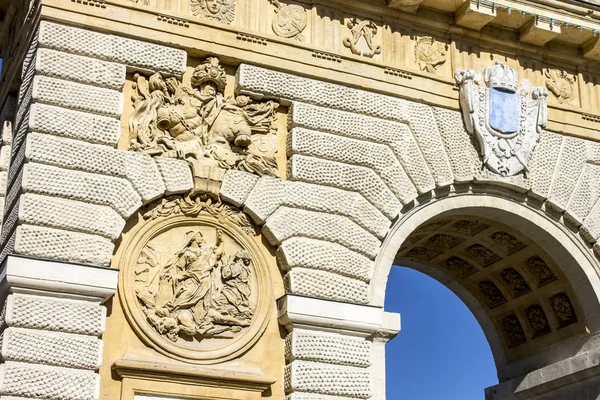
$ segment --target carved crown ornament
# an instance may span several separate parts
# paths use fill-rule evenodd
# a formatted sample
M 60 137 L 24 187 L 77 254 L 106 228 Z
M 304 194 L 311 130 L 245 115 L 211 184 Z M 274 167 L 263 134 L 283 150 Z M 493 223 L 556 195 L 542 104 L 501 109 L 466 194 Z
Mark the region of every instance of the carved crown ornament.
M 132 99 L 134 110 L 129 119 L 130 149 L 154 156 L 182 159 L 189 163 L 196 181 L 218 179 L 228 169 L 236 169 L 260 175 L 279 176 L 275 155 L 277 147 L 275 122 L 278 103 L 274 101 L 254 101 L 249 96 L 224 97 L 227 76 L 217 57 L 208 57 L 193 70 L 189 85 L 174 77 L 164 78 L 159 72 L 148 77 L 135 73 Z M 212 195 L 217 194 L 211 189 Z
M 519 88 L 516 70 L 500 62 L 484 69 L 484 84 L 482 84 L 480 74 L 474 70 L 460 70 L 456 72 L 455 78 L 459 88 L 461 106 L 466 127 L 469 133 L 477 135 L 484 165 L 494 172 L 504 176 L 512 176 L 526 170 L 532 153 L 539 141 L 540 135 L 547 122 L 547 99 L 548 92 L 545 87 L 531 87 L 529 80 L 523 80 Z
M 260 337 L 266 328 L 273 304 L 271 282 L 268 264 L 261 250 L 248 230 L 252 228 L 246 216 L 234 207 L 214 202 L 207 196 L 174 196 L 151 203 L 131 231 L 126 234 L 116 256 L 117 264 L 121 270 L 119 292 L 125 314 L 137 335 L 149 346 L 170 357 L 189 362 L 207 364 L 220 362 L 236 357 L 251 347 Z

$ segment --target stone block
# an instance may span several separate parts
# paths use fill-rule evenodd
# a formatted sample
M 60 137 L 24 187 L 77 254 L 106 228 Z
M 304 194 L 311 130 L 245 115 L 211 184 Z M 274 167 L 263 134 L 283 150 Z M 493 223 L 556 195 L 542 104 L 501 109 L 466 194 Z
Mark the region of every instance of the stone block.
M 547 20 L 540 18 L 533 17 L 528 23 L 521 27 L 520 32 L 520 41 L 542 47 L 548 42 L 561 34 L 561 27 L 553 21 Z
M 114 250 L 114 245 L 109 239 L 95 235 L 81 233 L 31 225 L 19 225 L 16 230 L 16 236 L 14 252 L 21 255 L 39 258 L 102 266 L 108 267 Z
M 125 221 L 112 207 L 54 197 L 44 196 L 29 193 L 21 195 L 18 210 L 18 218 L 20 224 L 36 225 L 103 236 L 115 241 L 119 237 L 125 225 Z
M 302 127 L 323 132 L 328 132 L 356 139 L 384 144 L 390 147 L 420 194 L 427 192 L 435 188 L 435 183 L 426 162 L 409 126 L 404 123 L 321 107 L 303 103 L 294 102 L 290 108 L 288 119 L 288 128 Z
M 586 161 L 586 145 L 584 141 L 578 138 L 570 137 L 565 137 L 561 151 L 558 160 L 555 172 L 549 194 L 548 200 L 557 210 L 565 210 L 572 193 L 581 174 Z
M 11 327 L 79 334 L 94 336 L 100 336 L 105 330 L 106 307 L 91 302 L 50 298 L 20 294 L 11 294 L 6 298 L 5 309 L 5 326 Z
M 408 111 L 408 102 L 398 98 L 317 80 L 246 64 L 241 64 L 236 73 L 237 88 L 240 93 L 253 94 L 289 101 L 297 101 L 376 117 L 398 121 L 407 121 L 409 116 Z
M 293 155 L 288 162 L 288 175 L 291 179 L 321 185 L 331 186 L 340 189 L 358 192 L 382 212 L 389 219 L 395 218 L 399 213 L 402 205 L 377 174 L 372 169 L 364 167 L 347 164 L 299 155 Z M 403 202 L 408 203 L 413 198 L 403 198 Z
M 342 216 L 285 207 L 281 207 L 267 219 L 263 232 L 271 244 L 277 245 L 285 240 L 295 236 L 306 237 L 340 244 L 371 258 L 375 258 L 381 242 L 375 237 L 346 217 Z
M 545 131 L 540 136 L 540 141 L 532 154 L 529 166 L 531 177 L 531 191 L 533 195 L 539 199 L 546 199 L 549 195 L 552 182 L 564 139 L 563 135 Z
M 479 31 L 496 17 L 496 11 L 494 7 L 485 3 L 476 2 L 471 0 L 469 0 L 456 12 L 455 19 L 457 24 L 463 27 Z
M 294 361 L 285 368 L 285 388 L 287 392 L 296 391 L 304 391 L 316 393 L 323 395 L 339 396 L 343 396 L 361 399 L 366 399 L 372 396 L 372 385 L 370 373 L 367 369 L 304 361 Z
M 286 206 L 303 209 L 340 215 L 344 215 L 379 238 L 383 238 L 389 229 L 391 222 L 359 193 L 339 189 L 327 186 L 316 185 L 308 183 L 293 181 L 285 181 L 268 177 L 264 177 L 259 180 L 246 201 L 245 211 L 254 219 L 256 223 L 261 224 L 280 206 Z
M 189 165 L 187 161 L 162 157 L 155 157 L 154 160 L 162 178 L 165 188 L 165 194 L 168 195 L 187 192 L 193 188 L 194 186 L 192 175 Z
M 437 125 L 431 123 L 436 120 L 431 106 L 417 103 L 409 103 L 409 109 L 410 117 L 409 124 L 416 140 L 430 169 L 437 186 L 442 187 L 447 186 L 453 183 L 454 179 L 449 159 Z
M 455 183 L 466 183 L 473 180 L 482 167 L 482 163 L 477 148 L 478 144 L 471 137 L 464 127 L 461 112 L 439 108 L 432 108 L 437 124 L 450 164 L 454 178 Z
M 99 375 L 91 371 L 84 371 L 76 369 L 10 362 L 0 365 L 0 392 L 5 395 L 18 396 L 29 398 L 35 398 L 69 400 L 99 400 L 99 386 L 100 382 Z
M 294 392 L 285 397 L 285 400 L 354 400 L 353 398 L 347 397 L 333 396 L 329 396 L 318 394 L 302 392 Z M 0 400 L 4 400 L 4 398 L 0 396 Z M 17 400 L 22 400 L 20 399 L 14 399 Z M 7 400 L 12 400 L 11 398 Z
M 48 49 L 41 49 L 38 50 L 35 62 L 35 68 L 36 74 L 49 76 L 52 77 L 111 89 L 120 90 L 125 82 L 125 66 L 120 64 Z
M 116 150 L 111 147 L 37 133 L 28 134 L 25 157 L 29 161 L 52 165 L 65 168 L 105 175 L 121 177 L 129 180 L 145 203 L 149 202 L 163 195 L 165 187 L 154 161 L 150 156 L 137 152 Z
M 102 353 L 103 345 L 101 340 L 93 336 L 78 335 L 10 327 L 3 331 L 2 350 L 1 354 L 4 361 L 10 361 L 58 366 L 91 370 L 98 370 L 102 362 Z
M 225 173 L 219 194 L 223 200 L 236 206 L 237 207 L 242 207 L 259 178 L 255 175 L 243 171 L 235 170 L 229 170 Z
M 372 342 L 364 339 L 347 337 L 338 334 L 307 331 L 299 329 L 295 329 L 286 337 L 285 348 L 285 354 L 287 363 L 298 360 L 327 363 L 331 364 L 352 366 L 365 368 L 371 366 L 371 354 Z
M 114 118 L 56 107 L 44 104 L 32 104 L 29 119 L 29 127 L 33 131 L 94 143 L 107 145 L 115 147 L 119 140 L 121 132 L 120 120 Z
M 11 149 L 10 144 L 3 144 L 0 148 L 0 171 L 8 171 L 10 164 Z
M 287 293 L 323 299 L 353 303 L 364 304 L 369 303 L 369 285 L 363 281 L 350 278 L 325 271 L 305 269 L 301 268 L 294 268 L 284 276 L 284 283 Z
M 367 167 L 375 171 L 390 190 L 395 194 L 398 199 L 411 199 L 417 196 L 416 189 L 400 164 L 393 152 L 388 146 L 371 142 L 347 138 L 341 136 L 300 128 L 292 128 L 287 137 L 287 156 L 298 154 Z
M 129 182 L 125 179 L 71 170 L 45 165 L 33 163 L 27 163 L 24 167 L 22 187 L 24 192 L 64 198 L 97 204 L 111 206 L 124 218 L 131 216 L 142 204 L 140 197 Z
M 12 136 L 13 126 L 11 121 L 4 121 L 2 128 L 1 139 L 1 141 L 3 145 L 10 144 L 12 143 Z
M 75 110 L 94 113 L 107 116 L 120 117 L 123 110 L 123 95 L 120 91 L 92 86 L 44 76 L 34 76 L 32 97 L 33 101 L 40 102 Z
M 573 221 L 581 224 L 591 211 L 600 198 L 600 165 L 585 164 L 581 174 L 569 201 L 566 208 L 566 215 Z
M 370 280 L 374 265 L 373 261 L 364 256 L 341 245 L 334 243 L 302 237 L 294 237 L 283 241 L 276 254 L 279 267 L 284 271 L 288 271 L 294 268 L 314 269 L 332 272 L 341 275 L 346 276 L 366 282 Z
M 48 21 L 41 21 L 38 40 L 40 48 L 49 48 L 69 53 L 102 59 L 123 64 L 131 67 L 154 72 L 158 71 L 181 76 L 185 71 L 187 62 L 187 53 L 183 50 L 119 36 L 102 33 L 60 24 Z

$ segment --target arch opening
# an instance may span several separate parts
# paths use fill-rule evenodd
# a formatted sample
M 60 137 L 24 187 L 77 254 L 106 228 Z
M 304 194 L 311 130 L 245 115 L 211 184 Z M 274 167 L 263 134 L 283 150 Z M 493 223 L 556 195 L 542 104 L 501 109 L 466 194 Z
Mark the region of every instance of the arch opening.
M 487 195 L 470 194 L 439 199 L 417 207 L 406 214 L 397 222 L 385 242 L 380 256 L 377 261 L 373 284 L 373 303 L 381 302 L 391 265 L 402 265 L 419 271 L 441 282 L 458 296 L 474 315 L 484 332 L 493 354 L 500 382 L 521 376 L 529 372 L 590 350 L 593 338 L 598 331 L 598 302 L 596 265 L 590 252 L 563 227 L 542 213 L 509 200 Z
M 403 328 L 398 337 L 388 343 L 385 348 L 386 358 L 386 392 L 388 398 L 425 399 L 441 398 L 451 400 L 481 400 L 484 389 L 498 383 L 496 369 L 489 344 L 476 318 L 460 298 L 434 278 L 408 267 L 394 265 L 390 272 L 389 282 L 390 290 L 386 293 L 385 310 L 389 312 L 400 312 L 402 317 Z

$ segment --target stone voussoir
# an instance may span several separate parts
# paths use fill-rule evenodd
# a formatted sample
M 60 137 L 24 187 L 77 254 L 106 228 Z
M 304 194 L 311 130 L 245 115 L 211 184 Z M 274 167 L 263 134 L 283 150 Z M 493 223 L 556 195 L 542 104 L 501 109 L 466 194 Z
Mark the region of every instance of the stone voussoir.
M 141 207 L 142 202 L 140 197 L 129 182 L 125 179 L 71 170 L 35 163 L 27 163 L 23 169 L 22 191 L 26 193 L 34 193 L 111 206 L 124 218 L 128 217 Z
M 287 293 L 296 294 L 311 297 L 352 303 L 365 304 L 369 302 L 369 284 L 363 281 L 325 271 L 312 269 L 294 268 L 284 276 L 284 282 Z
M 394 153 L 420 194 L 428 192 L 435 188 L 435 182 L 420 149 L 408 124 L 364 115 L 297 102 L 293 102 L 290 108 L 288 118 L 288 126 L 290 130 L 296 127 L 300 127 L 344 136 L 360 140 L 383 144 L 387 145 Z
M 25 156 L 27 160 L 40 163 L 92 173 L 120 177 L 129 180 L 145 203 L 149 202 L 163 195 L 165 188 L 156 165 L 151 157 L 138 152 L 116 150 L 111 147 L 37 133 L 30 133 L 27 139 Z
M 255 175 L 242 171 L 236 170 L 227 170 L 225 173 L 219 194 L 223 200 L 232 204 L 238 207 L 242 207 L 259 179 L 259 177 Z
M 407 121 L 409 117 L 408 102 L 399 98 L 316 80 L 247 64 L 240 64 L 236 75 L 237 87 L 240 93 L 257 94 L 289 101 L 298 101 L 371 116 L 398 121 Z
M 290 179 L 328 186 L 360 193 L 389 219 L 395 218 L 400 212 L 402 205 L 377 174 L 369 168 L 298 155 L 293 155 L 288 162 L 288 169 Z M 405 204 L 414 199 L 408 197 L 402 200 Z
M 379 238 L 383 238 L 389 229 L 391 222 L 359 193 L 343 190 L 328 186 L 324 186 L 298 181 L 284 181 L 277 178 L 261 177 L 246 201 L 245 211 L 253 218 L 256 223 L 261 224 L 280 206 L 285 206 L 346 216 Z
M 281 207 L 269 217 L 263 229 L 263 233 L 272 245 L 278 245 L 283 241 L 295 236 L 306 237 L 340 244 L 365 255 L 370 258 L 375 258 L 381 244 L 377 238 L 344 216 L 336 215 L 286 207 Z
M 373 169 L 390 190 L 400 199 L 416 198 L 417 194 L 415 187 L 392 151 L 388 146 L 344 137 L 302 128 L 292 128 L 287 137 L 287 150 L 288 156 L 298 154 L 340 162 L 353 165 L 358 165 Z
M 49 48 L 75 54 L 87 56 L 124 64 L 128 66 L 153 72 L 157 71 L 175 75 L 181 75 L 186 71 L 187 53 L 183 50 L 114 35 L 92 31 L 47 21 L 41 21 L 39 31 L 38 41 L 41 48 Z
M 370 280 L 374 265 L 373 261 L 364 256 L 341 245 L 334 243 L 302 237 L 293 237 L 284 241 L 276 252 L 279 267 L 284 271 L 288 271 L 294 268 L 298 268 L 315 269 L 332 272 L 357 279 L 367 282 Z

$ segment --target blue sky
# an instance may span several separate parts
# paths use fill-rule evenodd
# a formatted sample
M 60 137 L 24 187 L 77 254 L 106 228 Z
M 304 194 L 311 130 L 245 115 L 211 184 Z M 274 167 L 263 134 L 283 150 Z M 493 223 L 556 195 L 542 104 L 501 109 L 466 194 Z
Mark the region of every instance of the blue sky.
M 489 346 L 481 328 L 471 313 L 461 300 L 442 284 L 423 274 L 408 268 L 394 266 L 390 273 L 386 294 L 385 310 L 401 313 L 402 329 L 399 335 L 386 345 L 386 359 L 387 398 L 394 400 L 484 400 L 484 387 L 497 384 L 496 370 Z

